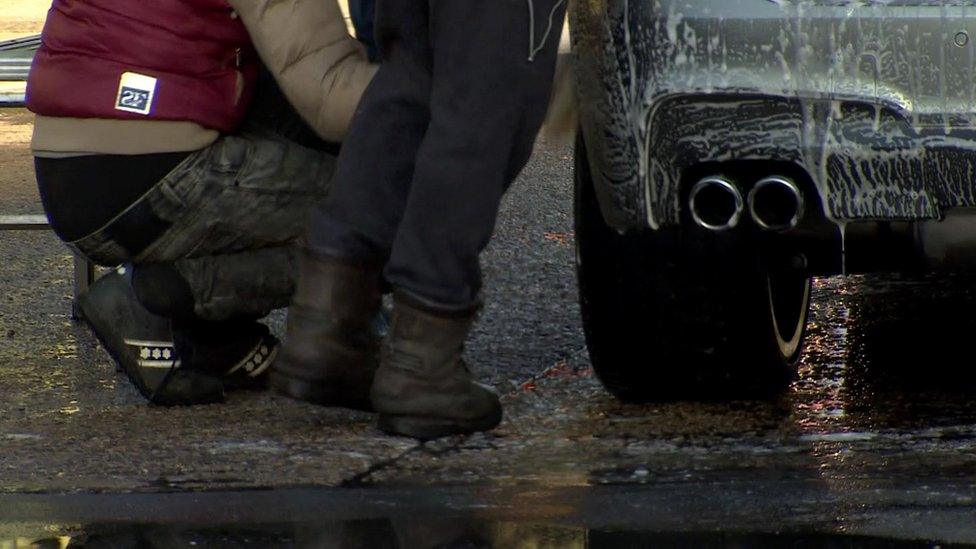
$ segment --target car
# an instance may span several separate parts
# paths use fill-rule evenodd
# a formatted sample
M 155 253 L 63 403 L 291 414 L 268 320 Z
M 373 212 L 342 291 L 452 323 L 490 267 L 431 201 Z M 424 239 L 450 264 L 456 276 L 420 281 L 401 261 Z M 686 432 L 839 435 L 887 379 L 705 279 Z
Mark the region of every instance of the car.
M 879 271 L 971 270 L 976 255 L 976 2 L 909 0 L 579 0 L 571 9 L 570 18 L 581 128 L 576 141 L 575 216 L 581 311 L 594 372 L 611 392 L 626 400 L 689 398 L 743 398 L 780 392 L 794 378 L 805 330 L 813 277 Z

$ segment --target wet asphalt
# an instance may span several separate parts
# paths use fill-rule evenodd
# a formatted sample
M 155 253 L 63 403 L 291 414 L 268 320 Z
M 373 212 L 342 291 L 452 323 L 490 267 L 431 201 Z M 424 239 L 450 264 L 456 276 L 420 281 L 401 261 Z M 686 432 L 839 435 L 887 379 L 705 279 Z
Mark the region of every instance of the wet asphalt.
M 772 401 L 623 405 L 603 391 L 589 366 L 576 306 L 571 209 L 572 151 L 543 143 L 505 201 L 494 240 L 484 257 L 487 304 L 467 352 L 477 374 L 504 394 L 506 421 L 491 433 L 421 444 L 380 434 L 367 414 L 315 407 L 261 392 L 232 394 L 225 404 L 177 409 L 146 406 L 84 327 L 69 320 L 71 257 L 52 234 L 44 232 L 1 232 L 0 242 L 0 548 L 43 539 L 43 547 L 326 546 L 756 546 L 929 546 L 976 542 L 976 372 L 972 350 L 976 335 L 976 277 L 931 276 L 926 278 L 849 277 L 817 280 L 800 377 L 787 393 Z M 40 213 L 27 152 L 31 117 L 22 111 L 0 111 L 0 214 Z M 279 331 L 284 314 L 276 313 L 268 321 Z M 648 355 L 633 360 L 655 368 Z

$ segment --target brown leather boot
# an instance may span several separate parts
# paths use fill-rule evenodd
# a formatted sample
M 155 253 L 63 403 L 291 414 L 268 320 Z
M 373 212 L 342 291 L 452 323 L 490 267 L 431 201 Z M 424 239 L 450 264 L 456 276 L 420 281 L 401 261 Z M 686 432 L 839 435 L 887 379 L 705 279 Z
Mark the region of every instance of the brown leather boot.
M 271 384 L 277 391 L 294 398 L 323 405 L 370 410 L 369 390 L 378 364 L 380 339 L 371 325 L 380 310 L 379 269 L 346 263 L 306 250 L 300 263 L 297 289 L 288 313 L 284 344 L 271 376 Z
M 395 296 L 391 329 L 383 344 L 380 367 L 373 382 L 371 397 L 374 408 L 379 413 L 378 427 L 387 433 L 425 439 L 488 430 L 498 425 L 503 415 L 498 395 L 489 387 L 476 383 L 462 357 L 463 346 L 475 318 L 476 310 L 447 315 L 423 309 L 402 296 Z

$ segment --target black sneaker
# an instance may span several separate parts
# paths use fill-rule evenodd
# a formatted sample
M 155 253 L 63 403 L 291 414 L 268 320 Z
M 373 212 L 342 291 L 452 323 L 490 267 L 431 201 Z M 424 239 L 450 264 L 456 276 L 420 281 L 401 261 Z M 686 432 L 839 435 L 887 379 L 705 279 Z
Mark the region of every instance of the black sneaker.
M 77 304 L 96 337 L 141 394 L 154 405 L 189 405 L 222 402 L 226 389 L 258 389 L 266 386 L 269 369 L 277 353 L 279 342 L 265 326 L 253 320 L 221 322 L 199 322 L 173 329 L 170 319 L 155 315 L 141 306 L 131 286 L 130 273 L 124 267 L 102 277 L 86 292 L 78 297 Z
M 77 305 L 98 340 L 140 393 L 154 405 L 188 405 L 221 402 L 224 398 L 224 385 L 220 378 L 209 373 L 184 368 L 177 351 L 169 319 L 154 315 L 142 307 L 131 288 L 129 272 L 123 267 L 98 279 L 88 290 L 77 298 Z
M 269 370 L 277 355 L 280 345 L 278 340 L 265 325 L 253 320 L 232 320 L 220 322 L 198 322 L 174 325 L 176 348 L 185 368 L 202 371 L 220 378 L 227 389 L 266 389 Z

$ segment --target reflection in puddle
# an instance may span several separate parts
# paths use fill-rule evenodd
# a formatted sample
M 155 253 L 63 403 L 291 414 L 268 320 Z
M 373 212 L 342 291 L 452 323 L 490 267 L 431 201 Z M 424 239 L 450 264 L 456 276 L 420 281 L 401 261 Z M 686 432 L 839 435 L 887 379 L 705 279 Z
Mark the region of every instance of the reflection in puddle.
M 877 547 L 908 548 L 954 547 L 925 541 L 903 541 L 873 537 L 818 534 L 766 534 L 695 532 L 672 533 L 651 531 L 599 530 L 548 524 L 504 522 L 487 523 L 462 519 L 442 520 L 425 518 L 420 520 L 388 519 L 354 520 L 340 523 L 189 526 L 144 524 L 116 524 L 92 525 L 66 535 L 0 540 L 0 549 L 159 549 L 204 547 L 319 548 L 537 548 L 619 548 L 623 547 L 704 548 L 718 547 L 871 548 Z
M 841 496 L 858 488 L 879 488 L 886 483 L 961 478 L 972 470 L 971 452 L 976 448 L 976 405 L 970 395 L 976 384 L 976 370 L 970 367 L 971 357 L 960 363 L 958 354 L 976 331 L 974 281 L 959 277 L 934 276 L 929 279 L 885 279 L 868 276 L 817 280 L 815 299 L 811 305 L 809 335 L 798 379 L 790 395 L 801 442 L 811 445 L 809 452 L 824 487 Z M 838 518 L 858 513 L 856 504 L 837 512 Z
M 71 541 L 71 536 L 57 536 L 55 537 L 48 537 L 30 538 L 24 537 L 8 539 L 0 538 L 0 549 L 66 549 L 69 545 Z
M 811 302 L 805 347 L 798 371 L 799 378 L 794 387 L 793 398 L 798 427 L 808 434 L 823 434 L 842 427 L 846 414 L 845 403 L 842 397 L 842 390 L 848 367 L 845 351 L 850 314 L 846 304 L 846 299 L 851 290 L 840 278 L 814 281 L 814 298 Z
M 941 277 L 930 280 L 886 280 L 864 276 L 817 280 L 811 308 L 808 337 L 796 383 L 780 400 L 721 403 L 680 402 L 630 405 L 594 398 L 591 413 L 578 431 L 594 438 L 578 438 L 578 452 L 565 458 L 587 463 L 589 485 L 606 486 L 742 481 L 751 482 L 767 479 L 804 479 L 811 491 L 823 490 L 839 501 L 851 500 L 851 505 L 832 508 L 832 517 L 839 520 L 859 516 L 872 495 L 853 502 L 852 493 L 869 493 L 895 485 L 918 488 L 920 494 L 928 494 L 928 484 L 958 480 L 960 489 L 971 486 L 976 456 L 976 370 L 955 356 L 976 333 L 976 290 L 976 281 Z
M 976 279 L 959 276 L 934 275 L 930 278 L 912 279 L 885 279 L 864 276 L 818 280 L 816 286 L 816 297 L 811 307 L 809 335 L 794 392 L 797 420 L 807 434 L 841 431 L 866 431 L 954 426 L 976 422 L 976 408 L 970 396 L 976 387 L 976 372 L 968 346 L 976 331 Z

